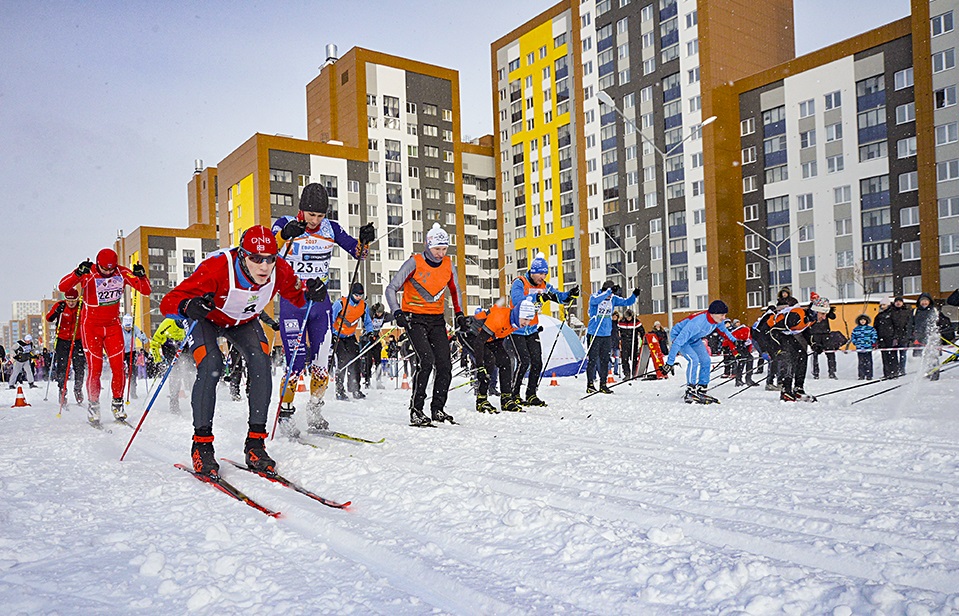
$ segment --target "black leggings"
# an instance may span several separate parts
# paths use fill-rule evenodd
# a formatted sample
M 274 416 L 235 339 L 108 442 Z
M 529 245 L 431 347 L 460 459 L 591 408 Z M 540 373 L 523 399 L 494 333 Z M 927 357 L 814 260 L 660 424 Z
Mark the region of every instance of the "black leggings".
M 799 335 L 790 335 L 777 332 L 772 335 L 780 347 L 777 359 L 779 366 L 779 379 L 784 388 L 788 390 L 803 388 L 805 379 L 808 360 L 808 353 L 805 343 L 798 339 Z
M 66 385 L 64 381 L 67 369 L 67 361 L 70 354 L 71 340 L 57 338 L 53 361 L 55 378 L 61 390 L 66 390 Z M 85 366 L 85 362 L 83 346 L 78 336 L 73 345 L 73 356 L 70 362 L 70 375 L 74 377 L 75 387 L 76 391 L 81 391 L 84 380 Z
M 474 338 L 476 356 L 483 359 L 479 364 L 487 369 L 479 372 L 477 393 L 481 395 L 487 395 L 491 381 L 491 375 L 496 374 L 495 369 L 503 375 L 502 380 L 508 383 L 511 370 L 511 361 L 505 346 L 506 339 L 495 339 L 485 343 L 478 340 L 485 337 L 484 333 Z
M 220 327 L 203 318 L 192 330 L 190 350 L 197 364 L 197 376 L 192 393 L 193 420 L 195 429 L 212 429 L 216 400 L 216 388 L 224 367 L 224 359 L 216 340 L 221 336 L 228 339 L 240 353 L 246 365 L 249 385 L 249 424 L 266 424 L 272 389 L 271 366 L 268 344 L 262 329 L 255 319 L 234 327 Z
M 337 393 L 345 396 L 344 385 L 350 393 L 359 391 L 361 365 L 362 359 L 356 359 L 360 350 L 356 337 L 351 335 L 340 338 L 336 348 L 336 358 L 337 370 L 335 380 Z M 347 366 L 344 371 L 343 366 Z
M 519 396 L 525 374 L 529 369 L 529 378 L 526 390 L 526 397 L 528 398 L 536 394 L 542 370 L 542 351 L 539 338 L 539 332 L 527 336 L 514 334 L 509 337 L 517 356 L 517 367 L 513 381 L 512 394 Z
M 449 340 L 447 336 L 446 323 L 443 315 L 428 315 L 412 314 L 408 334 L 416 359 L 416 365 L 413 375 L 413 392 L 411 400 L 411 410 L 422 412 L 426 397 L 426 389 L 432 370 L 436 368 L 431 405 L 431 411 L 442 411 L 445 406 L 452 377 L 452 366 Z

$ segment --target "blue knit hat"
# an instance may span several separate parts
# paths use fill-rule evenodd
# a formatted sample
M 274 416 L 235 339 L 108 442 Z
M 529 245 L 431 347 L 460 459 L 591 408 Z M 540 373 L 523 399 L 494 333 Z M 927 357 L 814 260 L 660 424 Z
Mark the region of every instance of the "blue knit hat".
M 530 274 L 547 274 L 549 270 L 549 266 L 544 253 L 539 252 L 533 260 L 530 266 L 529 271 Z
M 715 300 L 710 303 L 708 309 L 708 313 L 713 314 L 728 314 L 728 305 L 721 300 Z

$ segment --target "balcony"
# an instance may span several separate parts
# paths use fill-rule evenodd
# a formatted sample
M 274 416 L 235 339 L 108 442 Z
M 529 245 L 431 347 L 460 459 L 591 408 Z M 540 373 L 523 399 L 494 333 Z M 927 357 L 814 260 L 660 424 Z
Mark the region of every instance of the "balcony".
M 557 103 L 563 102 L 569 99 L 569 93 L 568 89 L 557 90 L 556 97 Z
M 684 169 L 679 169 L 674 171 L 668 171 L 666 174 L 666 180 L 667 184 L 670 184 L 680 182 L 684 180 Z
M 393 204 L 400 205 L 403 203 L 402 194 L 387 194 L 386 199 L 388 204 Z
M 511 123 L 521 122 L 522 118 L 522 112 L 521 110 L 511 114 Z
M 514 202 L 516 206 L 526 205 L 525 204 L 526 202 L 525 195 L 519 195 L 515 197 Z
M 606 268 L 606 276 L 612 276 L 617 275 L 623 273 L 622 261 L 614 263 L 607 263 Z
M 685 251 L 677 253 L 670 253 L 670 265 L 682 265 L 688 263 L 688 253 Z
M 782 245 L 778 246 L 778 250 L 774 245 L 767 244 L 767 252 L 768 256 L 772 257 L 777 256 L 783 256 L 787 255 L 791 253 L 791 240 L 787 239 Z
M 611 188 L 603 189 L 603 200 L 606 201 L 614 200 L 619 198 L 619 191 L 618 187 L 613 187 Z
M 893 267 L 892 259 L 887 257 L 888 258 L 875 259 L 864 262 L 864 275 L 868 276 L 884 274 L 891 274 Z
M 671 281 L 670 286 L 670 293 L 687 293 L 689 289 L 689 283 L 688 279 L 683 279 L 679 280 L 675 280 Z
M 515 176 L 514 177 L 514 186 L 522 185 L 524 182 L 525 176 L 524 174 L 520 174 Z
M 789 224 L 790 218 L 790 214 L 788 210 L 782 210 L 784 211 L 779 211 L 767 213 L 767 226 L 780 226 Z
M 682 125 L 683 121 L 682 114 L 678 114 L 664 118 L 664 126 L 666 130 L 668 130 Z
M 677 85 L 671 88 L 670 88 L 663 91 L 663 102 L 669 102 L 675 100 L 681 97 L 681 89 L 680 85 Z
M 618 172 L 618 162 L 613 162 L 602 165 L 602 175 L 606 176 L 614 174 Z
M 557 147 L 562 148 L 571 145 L 571 135 L 567 134 L 558 138 L 558 143 Z
M 620 250 L 621 241 L 619 237 L 611 237 L 604 232 L 605 240 L 605 250 Z
M 523 162 L 524 160 L 524 155 L 521 151 L 521 153 L 515 154 L 513 157 L 513 165 L 518 164 Z
M 861 209 L 866 210 L 890 205 L 890 191 L 887 190 L 873 193 L 868 193 L 861 195 Z
M 879 226 L 862 227 L 862 242 L 865 243 L 891 240 L 891 225 L 877 225 Z
M 576 253 L 575 249 L 571 249 L 567 250 L 562 250 L 562 257 L 564 261 L 572 261 L 576 259 Z
M 857 98 L 857 110 L 860 112 L 885 106 L 886 102 L 886 93 L 884 89 L 879 91 L 864 95 Z
M 885 140 L 887 137 L 887 128 L 886 124 L 880 124 L 878 125 L 864 128 L 860 128 L 858 132 L 859 144 L 862 145 L 877 141 Z
M 510 92 L 510 102 L 514 102 L 518 100 L 522 97 L 522 91 L 521 89 L 517 89 Z
M 660 23 L 674 17 L 678 14 L 678 4 L 674 2 L 667 6 L 660 11 Z
M 607 139 L 601 140 L 601 151 L 605 152 L 616 148 L 617 142 L 617 138 L 614 136 Z
M 610 36 L 597 42 L 597 54 L 602 52 L 613 47 L 614 43 L 614 37 Z
M 568 169 L 572 167 L 572 158 L 565 158 L 567 159 L 562 159 L 559 164 L 560 170 L 564 170 Z
M 613 73 L 616 70 L 615 61 L 611 61 L 598 67 L 598 72 L 600 77 Z
M 772 286 L 778 286 L 787 285 L 792 283 L 791 270 L 780 270 L 777 278 L 777 273 L 774 271 L 770 272 L 769 283 Z
M 787 150 L 778 150 L 780 151 L 771 152 L 764 155 L 764 167 L 768 168 L 787 164 Z
M 661 49 L 665 49 L 679 42 L 679 36 L 678 29 L 672 31 L 661 37 Z
M 555 80 L 559 80 L 567 77 L 569 70 L 568 65 L 562 67 L 555 70 Z
M 601 114 L 601 126 L 607 126 L 616 123 L 616 112 L 614 111 L 608 112 L 610 113 Z
M 766 138 L 786 133 L 785 119 L 767 124 L 765 124 L 763 128 L 764 136 Z
M 560 188 L 560 193 L 564 193 L 572 191 L 573 187 L 573 181 L 569 181 L 567 182 L 562 182 L 559 184 Z
M 396 150 L 386 150 L 384 153 L 385 159 L 389 161 L 401 161 L 401 155 L 400 151 Z
M 399 226 L 403 224 L 403 215 L 388 215 L 387 225 L 392 227 Z
M 565 203 L 561 205 L 561 216 L 571 215 L 574 211 L 574 207 L 572 203 L 565 204 Z
M 687 227 L 684 223 L 679 225 L 669 225 L 669 237 L 672 239 L 682 238 L 687 236 Z

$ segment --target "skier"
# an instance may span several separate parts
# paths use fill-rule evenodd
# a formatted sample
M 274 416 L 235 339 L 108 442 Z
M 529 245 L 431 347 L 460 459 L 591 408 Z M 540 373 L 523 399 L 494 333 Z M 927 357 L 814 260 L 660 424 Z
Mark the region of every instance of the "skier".
M 504 395 L 512 391 L 512 396 L 524 405 L 544 407 L 548 405 L 536 395 L 543 367 L 541 346 L 539 336 L 540 327 L 537 313 L 528 326 L 518 328 L 509 338 L 518 362 L 512 385 L 501 380 L 501 389 Z M 539 252 L 532 261 L 526 274 L 514 280 L 510 288 L 510 301 L 513 306 L 517 306 L 527 297 L 541 304 L 550 301 L 556 301 L 565 304 L 571 299 L 579 297 L 579 287 L 575 286 L 566 292 L 560 291 L 545 281 L 550 269 L 544 253 Z M 527 370 L 529 374 L 527 383 L 525 400 L 520 398 L 520 393 Z
M 24 374 L 30 388 L 38 388 L 34 381 L 34 375 L 31 363 L 36 356 L 35 348 L 33 342 L 33 338 L 31 334 L 26 334 L 23 339 L 16 342 L 17 347 L 14 351 L 14 363 L 12 372 L 9 381 L 9 389 L 14 389 L 21 372 Z
M 365 346 L 372 345 L 367 352 L 367 357 L 361 361 L 363 374 L 366 389 L 370 389 L 372 372 L 376 371 L 376 389 L 384 389 L 381 380 L 382 374 L 381 361 L 383 348 L 382 329 L 387 322 L 392 320 L 391 316 L 386 315 L 385 308 L 382 303 L 376 303 L 369 309 L 369 315 L 372 325 L 372 332 L 366 336 Z
M 144 267 L 138 263 L 133 266 L 132 270 L 118 264 L 118 258 L 114 249 L 104 248 L 97 253 L 96 264 L 88 260 L 81 262 L 75 270 L 62 278 L 58 285 L 61 292 L 65 292 L 81 284 L 84 301 L 81 312 L 80 328 L 88 370 L 86 382 L 88 397 L 88 422 L 97 425 L 100 420 L 100 380 L 105 350 L 111 371 L 112 411 L 115 419 L 122 421 L 127 417 L 123 404 L 124 378 L 123 353 L 123 337 L 119 314 L 119 303 L 126 285 L 147 296 L 151 293 L 151 286 Z
M 270 360 L 266 336 L 256 320 L 258 315 L 278 293 L 295 306 L 303 306 L 308 300 L 318 302 L 325 298 L 326 288 L 318 278 L 311 279 L 305 284 L 298 279 L 289 263 L 278 258 L 277 241 L 268 228 L 256 225 L 242 233 L 238 247 L 217 251 L 206 258 L 191 275 L 164 296 L 160 304 L 160 313 L 196 321 L 189 340 L 189 347 L 197 366 L 197 378 L 192 391 L 194 436 L 191 455 L 196 473 L 218 477 L 219 466 L 215 457 L 212 432 L 216 397 L 216 387 L 223 367 L 223 356 L 216 339 L 221 336 L 233 343 L 243 356 L 249 373 L 249 429 L 244 448 L 246 465 L 259 471 L 274 472 L 275 464 L 265 450 L 266 424 L 271 395 Z
M 45 317 L 48 322 L 57 322 L 53 365 L 54 377 L 59 386 L 61 407 L 66 404 L 66 398 L 67 386 L 66 382 L 68 360 L 71 365 L 70 370 L 74 377 L 74 393 L 78 404 L 83 404 L 83 395 L 82 386 L 85 368 L 82 343 L 80 339 L 79 320 L 80 309 L 79 302 L 79 294 L 75 288 L 71 288 L 64 293 L 64 299 L 56 302 Z M 71 352 L 72 345 L 72 359 L 67 360 Z
M 877 343 L 878 337 L 876 328 L 870 325 L 870 316 L 863 314 L 856 318 L 856 326 L 853 330 L 851 336 L 851 341 L 856 348 L 858 360 L 858 376 L 859 380 L 871 380 L 873 377 L 873 365 L 872 352 Z
M 474 316 L 472 345 L 477 367 L 477 385 L 476 408 L 477 412 L 496 413 L 500 412 L 488 400 L 490 382 L 489 373 L 494 365 L 505 376 L 511 373 L 511 361 L 504 344 L 512 332 L 521 327 L 528 327 L 537 314 L 537 309 L 532 299 L 526 298 L 520 304 L 511 307 L 507 299 L 500 299 L 489 310 L 480 312 Z M 517 398 L 504 392 L 500 399 L 502 410 L 511 412 L 524 411 Z
M 335 379 L 337 400 L 345 401 L 349 400 L 346 389 L 350 392 L 355 399 L 363 399 L 367 396 L 360 391 L 360 360 L 356 359 L 360 350 L 356 335 L 360 323 L 362 322 L 364 335 L 373 331 L 372 321 L 367 313 L 363 285 L 356 281 L 351 287 L 349 295 L 341 298 L 332 308 L 332 329 L 339 338 L 336 347 L 337 374 Z
M 447 292 L 451 298 L 456 326 L 464 332 L 469 325 L 462 311 L 456 269 L 447 253 L 450 235 L 437 223 L 427 232 L 425 250 L 408 258 L 395 274 L 386 288 L 385 297 L 397 325 L 405 329 L 416 358 L 410 409 L 410 422 L 412 426 L 429 426 L 434 421 L 456 423 L 444 410 L 452 375 L 452 361 L 444 314 Z M 431 418 L 423 415 L 428 381 L 435 365 L 436 370 L 431 403 Z M 403 293 L 401 304 L 396 295 L 401 289 Z
M 815 401 L 814 397 L 807 395 L 804 390 L 808 353 L 807 349 L 808 339 L 808 328 L 814 323 L 825 320 L 830 310 L 829 299 L 819 296 L 806 307 L 798 305 L 786 306 L 774 315 L 770 316 L 764 323 L 776 352 L 779 371 L 779 381 L 782 388 L 780 400 L 789 402 L 799 400 Z
M 124 339 L 124 366 L 127 373 L 129 392 L 130 399 L 137 399 L 137 388 L 136 384 L 137 380 L 133 367 L 134 361 L 135 350 L 134 338 L 141 340 L 141 345 L 145 348 L 150 344 L 150 340 L 139 328 L 134 326 L 132 315 L 124 315 L 121 321 Z
M 779 391 L 780 387 L 775 382 L 777 371 L 777 365 L 775 361 L 775 344 L 770 337 L 766 323 L 770 318 L 775 316 L 779 309 L 775 306 L 770 304 L 751 327 L 750 334 L 753 345 L 759 354 L 759 359 L 756 374 L 762 373 L 762 365 L 765 360 L 769 367 L 766 377 L 765 390 L 770 391 Z
M 611 353 L 611 334 L 613 326 L 611 316 L 614 308 L 629 306 L 635 303 L 641 293 L 637 287 L 628 298 L 618 297 L 619 286 L 610 281 L 606 281 L 599 292 L 590 295 L 588 310 L 589 320 L 587 328 L 587 347 L 588 351 L 587 370 L 587 382 L 586 393 L 590 394 L 598 392 L 594 385 L 594 379 L 598 376 L 600 385 L 598 391 L 605 394 L 612 393 L 605 380 L 608 372 Z
M 237 402 L 242 400 L 240 393 L 240 385 L 246 372 L 242 356 L 238 349 L 231 346 L 226 362 L 229 367 L 227 374 L 224 378 L 229 384 L 232 401 Z M 275 332 L 280 331 L 280 324 L 265 312 L 261 312 L 258 317 L 261 323 L 271 328 Z M 247 378 L 246 394 L 249 394 L 249 379 Z M 271 377 L 273 373 L 272 369 L 273 363 L 271 360 Z
M 186 334 L 186 319 L 179 315 L 174 315 L 163 320 L 157 329 L 149 345 L 154 362 L 158 365 L 162 363 L 169 365 L 174 359 L 178 349 Z M 170 412 L 174 414 L 180 414 L 179 398 L 181 391 L 184 387 L 184 367 L 182 362 L 178 362 L 173 367 L 167 379 Z
M 703 340 L 717 330 L 735 345 L 736 341 L 724 324 L 728 309 L 727 305 L 721 300 L 714 300 L 709 305 L 707 311 L 694 314 L 675 324 L 670 332 L 672 342 L 671 349 L 662 370 L 663 374 L 673 374 L 677 354 L 687 359 L 687 386 L 684 398 L 685 403 L 709 404 L 719 401 L 715 398 L 706 394 L 710 379 L 710 357 Z
M 636 319 L 632 310 L 626 309 L 623 318 L 617 323 L 620 331 L 621 353 L 624 369 L 624 375 L 627 379 L 634 378 L 638 375 L 640 353 L 646 333 L 642 323 Z
M 742 323 L 738 320 L 734 320 L 731 333 L 736 342 L 733 346 L 733 372 L 736 380 L 735 385 L 740 388 L 744 383 L 750 387 L 757 386 L 752 377 L 753 365 L 751 332 L 750 327 Z M 731 344 L 728 340 L 724 339 L 724 345 Z
M 322 399 L 328 386 L 332 337 L 330 331 L 332 303 L 326 295 L 311 306 L 308 316 L 305 307 L 298 307 L 281 296 L 280 303 L 280 320 L 283 348 L 290 365 L 286 391 L 281 392 L 282 400 L 279 421 L 280 431 L 293 439 L 299 435 L 293 416 L 295 409 L 293 405 L 298 377 L 309 364 L 310 382 L 310 396 L 307 421 L 309 430 L 323 431 L 328 429 L 328 423 L 321 413 Z M 299 214 L 295 217 L 287 216 L 276 219 L 272 228 L 281 246 L 285 247 L 284 258 L 293 268 L 296 275 L 304 280 L 317 280 L 325 290 L 329 277 L 329 266 L 333 251 L 337 245 L 357 260 L 367 257 L 370 243 L 376 238 L 372 222 L 359 229 L 359 240 L 355 239 L 342 229 L 339 223 L 328 218 L 329 198 L 326 188 L 316 182 L 304 187 L 299 199 Z M 295 357 L 289 357 L 299 341 Z

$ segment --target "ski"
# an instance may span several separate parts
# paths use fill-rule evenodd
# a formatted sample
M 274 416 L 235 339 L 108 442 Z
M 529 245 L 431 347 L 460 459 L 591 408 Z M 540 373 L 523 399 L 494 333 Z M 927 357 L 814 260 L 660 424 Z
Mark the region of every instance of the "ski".
M 353 442 L 371 444 L 380 444 L 385 442 L 385 437 L 375 441 L 353 436 L 343 433 L 328 430 L 326 431 L 318 431 L 312 432 L 308 431 L 307 434 L 328 438 L 347 440 Z
M 113 422 L 116 424 L 123 425 L 131 429 L 135 430 L 135 426 L 131 424 L 125 419 L 118 419 Z
M 108 433 L 112 434 L 112 430 L 108 428 L 98 421 L 94 422 L 86 422 L 93 428 Z
M 329 507 L 341 509 L 344 509 L 351 505 L 351 501 L 340 503 L 327 499 L 312 492 L 290 480 L 277 474 L 271 474 L 264 472 L 258 471 L 238 462 L 225 458 L 220 459 L 231 464 L 237 468 L 262 477 L 272 482 L 277 483 L 309 497 Z
M 631 382 L 638 379 L 643 375 L 639 375 L 636 377 L 631 377 L 607 386 L 610 389 L 614 388 L 620 385 Z M 589 393 L 584 396 L 580 398 L 580 401 L 585 400 L 597 394 L 602 393 L 602 390 L 596 390 L 595 392 Z
M 218 490 L 238 501 L 242 502 L 255 509 L 271 517 L 277 518 L 281 515 L 280 512 L 273 511 L 261 505 L 247 496 L 231 484 L 221 478 L 215 479 L 208 476 L 197 473 L 192 469 L 182 464 L 176 463 L 175 467 L 190 474 L 203 483 L 209 484 Z

